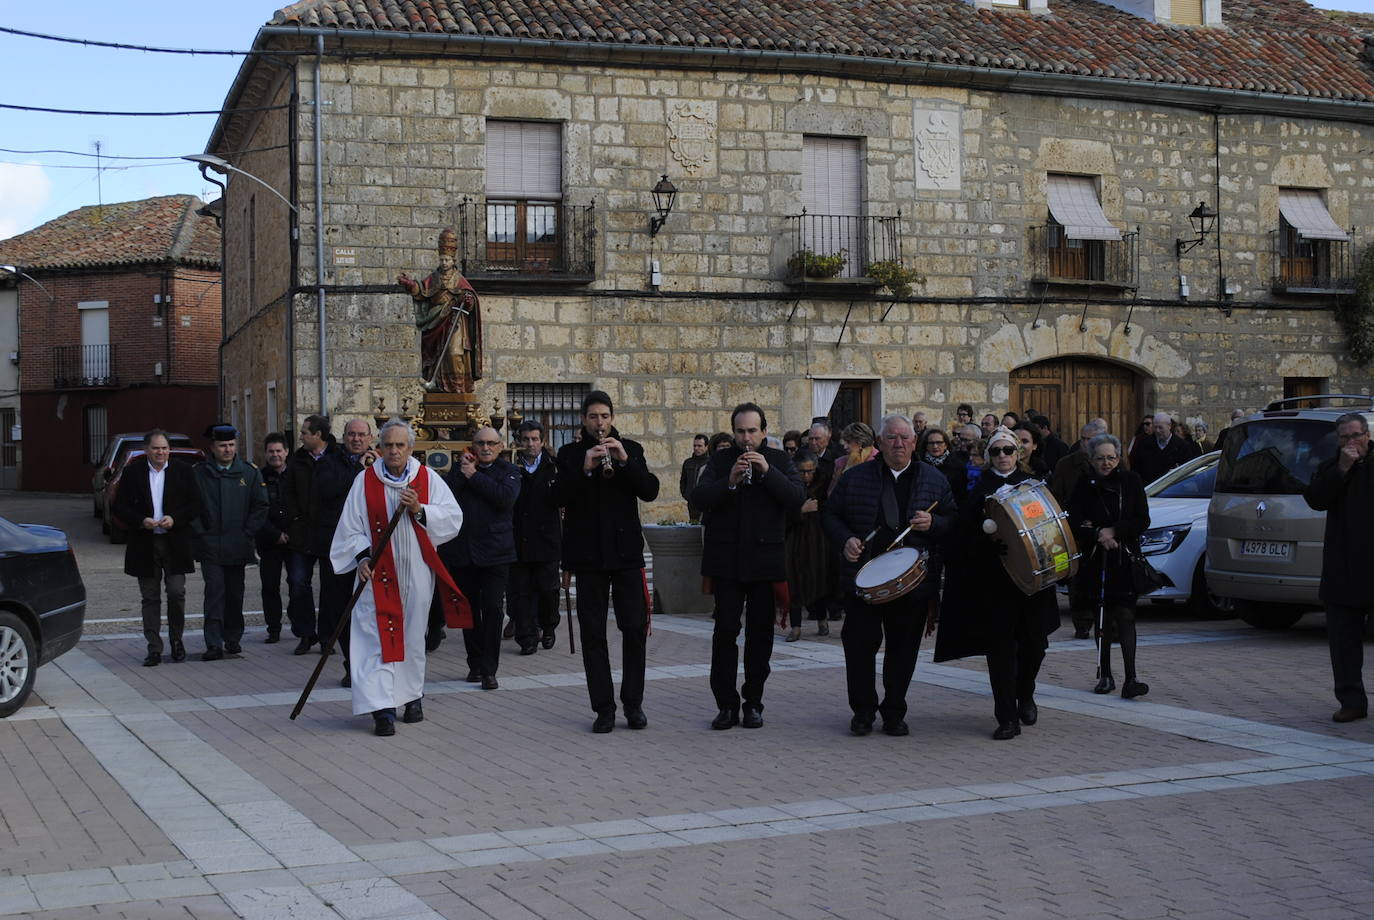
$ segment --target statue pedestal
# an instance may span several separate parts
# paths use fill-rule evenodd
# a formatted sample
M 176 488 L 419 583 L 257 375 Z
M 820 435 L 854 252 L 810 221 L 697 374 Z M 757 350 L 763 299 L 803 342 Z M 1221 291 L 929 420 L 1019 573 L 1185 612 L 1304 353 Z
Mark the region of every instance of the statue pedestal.
M 437 473 L 446 474 L 456 463 L 458 458 L 469 449 L 473 427 L 470 420 L 478 408 L 476 397 L 472 394 L 460 393 L 423 393 L 418 413 L 399 415 L 415 427 L 416 437 L 414 456 Z M 376 415 L 378 428 L 387 421 L 387 416 Z

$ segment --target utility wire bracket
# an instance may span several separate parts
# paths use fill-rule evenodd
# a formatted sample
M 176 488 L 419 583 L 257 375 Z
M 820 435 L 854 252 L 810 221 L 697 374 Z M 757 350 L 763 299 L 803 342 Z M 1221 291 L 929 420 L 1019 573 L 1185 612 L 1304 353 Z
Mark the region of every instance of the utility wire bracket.
M 834 346 L 837 350 L 842 343 L 844 334 L 855 302 L 851 300 L 848 305 L 845 318 L 842 327 L 835 343 Z

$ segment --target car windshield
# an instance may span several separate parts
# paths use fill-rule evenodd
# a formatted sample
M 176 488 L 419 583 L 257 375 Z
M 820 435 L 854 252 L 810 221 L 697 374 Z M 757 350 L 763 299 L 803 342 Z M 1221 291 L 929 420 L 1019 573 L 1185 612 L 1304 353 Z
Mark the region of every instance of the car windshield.
M 1273 494 L 1302 494 L 1319 464 L 1335 456 L 1337 448 L 1335 426 L 1331 421 L 1293 418 L 1266 418 L 1239 423 L 1236 432 L 1228 436 L 1218 469 L 1215 490 L 1220 493 Z
M 1210 455 L 1191 464 L 1177 468 L 1149 485 L 1146 489 L 1147 496 L 1153 498 L 1190 498 L 1207 499 L 1211 497 L 1216 479 L 1218 455 Z

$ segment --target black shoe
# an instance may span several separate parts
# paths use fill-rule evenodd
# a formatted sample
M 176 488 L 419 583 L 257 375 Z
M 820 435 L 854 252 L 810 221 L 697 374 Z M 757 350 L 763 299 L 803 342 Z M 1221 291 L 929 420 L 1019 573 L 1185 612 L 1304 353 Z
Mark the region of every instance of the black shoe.
M 178 639 L 170 642 L 171 656 L 172 662 L 183 662 L 186 658 L 186 651 L 183 642 Z
M 712 730 L 725 730 L 733 727 L 739 724 L 739 711 L 732 708 L 721 708 L 711 723 Z
M 896 720 L 884 720 L 882 729 L 885 734 L 896 737 L 906 736 L 910 734 L 908 724 L 901 718 Z
M 224 647 L 227 654 L 239 655 L 243 652 L 240 643 L 234 642 L 226 642 L 225 647 Z
M 641 707 L 630 707 L 626 706 L 625 715 L 627 725 L 630 729 L 639 730 L 646 728 L 649 723 Z
M 760 708 L 752 706 L 745 706 L 742 711 L 741 726 L 745 728 L 757 728 L 762 727 L 763 721 Z
M 303 655 L 308 653 L 311 648 L 317 641 L 317 637 L 313 636 L 307 636 L 301 638 L 293 652 L 294 655 Z
M 592 732 L 597 733 L 609 733 L 615 728 L 615 710 L 599 713 L 594 721 L 592 728 Z
M 532 655 L 537 653 L 538 649 L 538 642 L 532 644 L 522 645 L 520 648 L 520 655 Z
M 491 675 L 483 675 L 480 680 L 481 690 L 494 690 L 500 688 L 497 679 Z
M 482 677 L 478 671 L 471 668 L 464 679 L 468 683 L 481 683 Z
M 161 663 L 162 659 L 161 653 L 149 653 L 142 662 L 142 666 L 147 667 L 153 667 L 157 666 Z
M 1021 732 L 1020 726 L 1016 721 L 1000 722 L 998 727 L 994 732 L 992 736 L 994 740 L 1007 740 L 1017 737 Z
M 408 724 L 422 722 L 424 718 L 421 699 L 417 699 L 405 704 L 402 721 Z
M 1038 717 L 1038 708 L 1033 701 L 1022 702 L 1018 708 L 1019 721 L 1023 725 L 1029 726 L 1036 724 Z
M 340 686 L 343 688 L 351 688 L 351 674 L 349 671 L 345 671 L 340 681 Z
M 446 638 L 445 630 L 441 629 L 436 631 L 426 633 L 425 642 L 425 647 L 427 652 L 434 652 Z
M 556 640 L 556 635 L 554 631 L 544 631 L 541 642 L 542 646 L 545 650 L 551 649 L 554 647 Z
M 223 649 L 219 647 L 212 647 L 207 649 L 200 658 L 204 662 L 222 660 L 225 656 Z
M 850 731 L 853 735 L 860 736 L 865 736 L 871 733 L 873 726 L 873 718 L 864 719 L 856 715 L 851 720 L 850 727 Z
M 830 633 L 828 622 L 822 619 L 818 624 L 817 636 L 828 636 Z
M 1092 692 L 1099 694 L 1106 694 L 1111 692 L 1117 687 L 1113 677 L 1109 673 L 1100 679 Z
M 1089 639 L 1090 637 L 1090 631 L 1086 628 L 1079 628 L 1075 630 L 1073 638 L 1078 640 Z
M 1121 696 L 1126 699 L 1130 699 L 1146 695 L 1149 691 L 1148 684 L 1133 679 L 1129 679 L 1124 682 Z
M 512 620 L 507 622 L 503 630 L 503 638 L 508 640 L 514 638 L 514 622 Z
M 280 642 L 280 635 L 279 631 L 269 631 L 264 641 L 264 644 L 276 644 Z
M 373 713 L 374 723 L 374 735 L 382 737 L 388 737 L 396 734 L 394 712 L 387 710 Z
M 1332 715 L 1332 721 L 1339 723 L 1346 723 L 1366 718 L 1367 716 L 1367 710 L 1361 709 L 1356 709 L 1343 706 Z

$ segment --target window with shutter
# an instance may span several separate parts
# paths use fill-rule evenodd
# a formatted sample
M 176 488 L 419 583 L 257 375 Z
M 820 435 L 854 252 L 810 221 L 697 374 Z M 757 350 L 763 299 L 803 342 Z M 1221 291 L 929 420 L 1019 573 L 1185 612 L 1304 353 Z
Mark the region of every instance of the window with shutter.
M 821 256 L 844 252 L 847 261 L 844 274 L 852 275 L 865 264 L 862 232 L 863 200 L 862 139 L 808 135 L 803 137 L 802 203 L 805 210 L 802 231 L 802 246 Z
M 1187 25 L 1204 25 L 1204 0 L 1171 0 L 1170 17 L 1173 23 Z
M 561 124 L 555 123 L 500 121 L 491 119 L 487 124 L 486 165 L 486 236 L 488 261 L 526 271 L 546 270 L 558 261 L 562 160 Z

